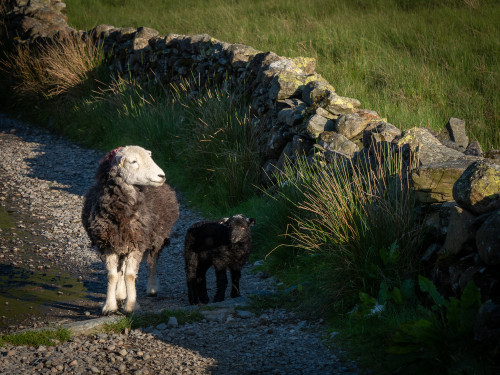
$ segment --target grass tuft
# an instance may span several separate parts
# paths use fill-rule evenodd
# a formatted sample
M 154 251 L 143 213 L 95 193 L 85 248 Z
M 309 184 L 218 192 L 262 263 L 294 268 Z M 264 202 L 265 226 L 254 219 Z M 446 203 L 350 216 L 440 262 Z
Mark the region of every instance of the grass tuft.
M 8 334 L 0 336 L 0 347 L 6 343 L 13 345 L 20 346 L 38 346 L 42 345 L 49 346 L 55 346 L 61 343 L 69 340 L 71 336 L 69 330 L 68 330 L 61 327 L 56 330 L 28 331 L 20 333 Z
M 0 68 L 12 77 L 14 91 L 19 98 L 31 98 L 35 100 L 48 99 L 64 94 L 74 97 L 84 94 L 89 89 L 89 85 L 97 78 L 104 61 L 104 55 L 102 49 L 89 38 L 83 41 L 77 36 L 67 36 L 52 43 L 37 46 L 19 45 L 11 52 L 7 54 L 0 64 Z

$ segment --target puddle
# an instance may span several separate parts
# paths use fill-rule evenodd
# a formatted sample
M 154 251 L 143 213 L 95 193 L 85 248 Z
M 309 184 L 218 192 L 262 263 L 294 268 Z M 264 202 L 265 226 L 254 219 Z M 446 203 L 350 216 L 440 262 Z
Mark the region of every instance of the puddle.
M 0 258 L 0 331 L 24 321 L 28 318 L 45 315 L 52 308 L 59 308 L 70 307 L 73 301 L 84 299 L 87 295 L 87 291 L 83 283 L 67 272 L 58 268 L 36 253 L 36 248 L 47 245 L 48 241 L 43 237 L 33 235 L 23 228 L 19 228 L 16 224 L 20 219 L 15 211 L 12 211 L 0 206 L 0 243 L 1 247 Z M 23 227 L 33 228 L 36 224 L 22 217 Z

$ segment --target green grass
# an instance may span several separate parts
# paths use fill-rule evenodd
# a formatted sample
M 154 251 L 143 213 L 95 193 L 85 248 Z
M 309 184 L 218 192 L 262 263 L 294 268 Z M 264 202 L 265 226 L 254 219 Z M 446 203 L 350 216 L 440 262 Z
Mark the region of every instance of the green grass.
M 203 319 L 203 315 L 197 310 L 190 311 L 181 309 L 176 309 L 172 310 L 166 309 L 159 313 L 140 313 L 125 317 L 114 323 L 107 324 L 102 328 L 106 332 L 122 333 L 127 329 L 145 328 L 143 327 L 155 326 L 161 323 L 167 324 L 170 317 L 175 317 L 179 325 L 201 321 Z
M 70 24 L 80 29 L 89 29 L 104 22 L 118 27 L 145 26 L 156 28 L 163 34 L 171 33 L 188 34 L 207 33 L 216 38 L 227 42 L 247 44 L 262 51 L 270 50 L 287 57 L 308 56 L 317 58 L 317 69 L 336 89 L 339 94 L 360 99 L 363 107 L 374 110 L 398 127 L 405 129 L 415 126 L 426 126 L 440 131 L 451 116 L 465 119 L 470 138 L 479 140 L 484 148 L 500 148 L 500 6 L 497 1 L 460 0 L 434 1 L 382 0 L 378 1 L 314 0 L 304 3 L 297 0 L 262 0 L 252 1 L 216 0 L 205 2 L 193 0 L 180 1 L 146 0 L 139 3 L 135 1 L 74 0 L 68 3 L 67 11 Z
M 68 341 L 70 338 L 70 331 L 61 327 L 56 330 L 28 331 L 20 333 L 1 335 L 0 338 L 0 347 L 6 343 L 18 346 L 38 346 L 42 345 L 49 346 L 55 346 L 62 342 Z

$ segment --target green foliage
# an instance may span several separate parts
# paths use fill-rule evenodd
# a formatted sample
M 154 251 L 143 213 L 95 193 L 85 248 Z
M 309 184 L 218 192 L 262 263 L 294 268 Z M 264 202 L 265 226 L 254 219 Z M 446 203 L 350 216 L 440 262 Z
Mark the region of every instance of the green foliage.
M 61 327 L 56 330 L 28 331 L 19 333 L 2 335 L 0 337 L 0 345 L 3 345 L 5 343 L 9 343 L 13 345 L 20 346 L 26 345 L 29 346 L 38 346 L 42 345 L 49 346 L 55 346 L 62 342 L 68 341 L 71 338 L 70 331 Z
M 132 318 L 127 316 L 122 318 L 118 321 L 114 323 L 108 323 L 104 324 L 102 330 L 107 333 L 121 333 L 125 331 L 126 329 L 130 330 L 132 326 Z
M 486 348 L 481 348 L 480 344 L 473 339 L 473 329 L 481 302 L 481 296 L 479 290 L 472 280 L 468 283 L 459 299 L 453 297 L 446 299 L 440 294 L 434 284 L 428 279 L 419 275 L 419 284 L 421 291 L 427 293 L 433 303 L 430 308 L 419 307 L 424 317 L 401 325 L 397 332 L 391 338 L 388 351 L 391 355 L 391 363 L 398 373 L 428 373 L 471 374 L 486 373 L 488 354 Z
M 311 262 L 324 262 L 323 271 L 315 277 L 320 283 L 329 306 L 334 306 L 340 300 L 348 310 L 358 301 L 360 291 L 370 296 L 377 296 L 382 287 L 386 292 L 382 297 L 386 299 L 390 298 L 397 303 L 403 303 L 403 296 L 400 287 L 412 275 L 416 275 L 420 267 L 419 254 L 421 240 L 419 226 L 414 217 L 414 198 L 408 185 L 406 165 L 398 152 L 384 154 L 380 152 L 372 165 L 354 164 L 335 161 L 323 168 L 317 168 L 298 157 L 294 164 L 286 163 L 284 171 L 277 174 L 277 199 L 289 203 L 294 208 L 288 212 L 293 217 L 286 233 L 288 244 L 302 250 L 301 259 L 307 259 Z M 311 257 L 320 255 L 321 259 Z

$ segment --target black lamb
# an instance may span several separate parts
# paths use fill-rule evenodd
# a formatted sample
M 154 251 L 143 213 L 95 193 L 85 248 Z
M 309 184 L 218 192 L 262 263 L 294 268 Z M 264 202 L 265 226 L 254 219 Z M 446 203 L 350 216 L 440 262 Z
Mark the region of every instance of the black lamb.
M 108 274 L 108 283 L 106 301 L 102 310 L 104 314 L 111 313 L 118 309 L 117 301 L 126 299 L 124 309 L 128 313 L 137 309 L 135 281 L 141 261 L 148 255 L 149 275 L 147 291 L 149 295 L 156 295 L 158 289 L 156 273 L 156 264 L 163 246 L 168 245 L 171 230 L 179 215 L 179 207 L 175 193 L 165 182 L 164 172 L 157 166 L 151 157 L 151 152 L 137 146 L 127 146 L 109 152 L 99 165 L 93 185 L 86 194 L 82 214 L 82 222 L 93 246 L 97 248 L 106 266 Z
M 228 283 L 226 271 L 229 267 L 232 282 L 231 293 L 232 298 L 240 296 L 239 283 L 241 276 L 241 270 L 248 259 L 251 249 L 251 234 L 250 227 L 256 223 L 255 219 L 238 214 L 228 218 L 224 218 L 218 221 L 204 221 L 196 223 L 189 228 L 186 235 L 184 253 L 189 302 L 193 305 L 199 302 L 206 304 L 209 300 L 206 287 L 206 272 L 212 265 L 215 269 L 217 287 L 214 302 L 223 301 Z

